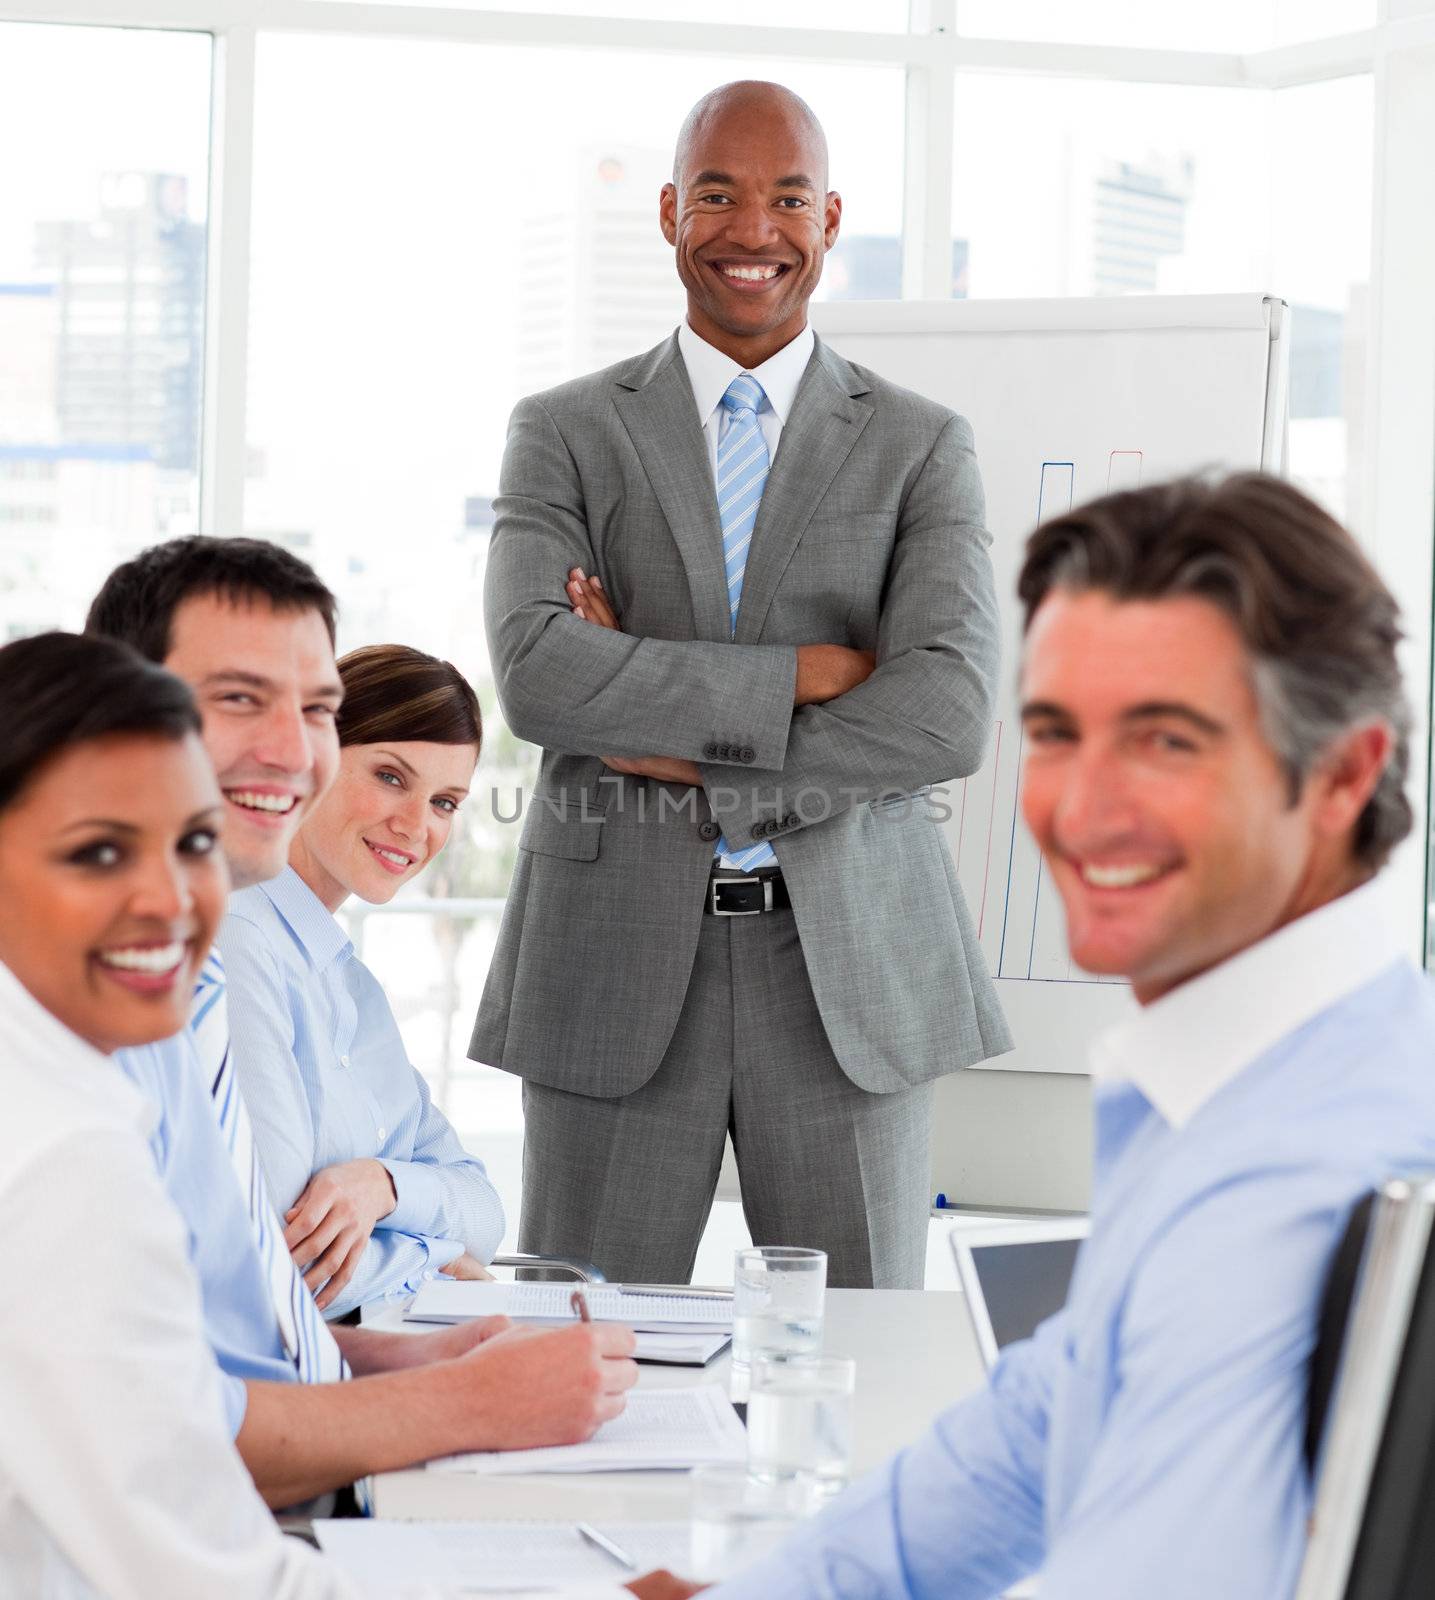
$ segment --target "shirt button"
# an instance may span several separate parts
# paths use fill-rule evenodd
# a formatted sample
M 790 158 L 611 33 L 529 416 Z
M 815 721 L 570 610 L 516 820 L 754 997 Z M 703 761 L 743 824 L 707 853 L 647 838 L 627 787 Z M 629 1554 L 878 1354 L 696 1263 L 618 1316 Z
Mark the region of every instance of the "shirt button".
M 341 1066 L 347 1068 L 350 1064 L 350 1057 L 348 1054 L 344 1054 L 339 1057 Z
M 381 1126 L 378 1130 L 377 1136 L 379 1140 L 383 1140 L 386 1136 L 386 1129 Z

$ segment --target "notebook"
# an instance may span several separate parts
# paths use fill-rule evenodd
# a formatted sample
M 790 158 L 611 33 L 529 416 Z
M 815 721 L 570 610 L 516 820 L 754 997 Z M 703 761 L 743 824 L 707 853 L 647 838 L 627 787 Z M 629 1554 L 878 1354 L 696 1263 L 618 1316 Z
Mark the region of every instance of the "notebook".
M 525 1322 L 571 1323 L 575 1318 L 571 1303 L 573 1284 L 435 1280 L 424 1283 L 405 1315 L 406 1322 L 454 1323 L 501 1314 Z M 732 1333 L 732 1300 L 674 1294 L 637 1294 L 601 1284 L 584 1286 L 583 1292 L 593 1319 L 620 1321 L 640 1332 L 673 1333 Z
M 466 1472 L 496 1476 L 527 1473 L 583 1473 L 607 1471 L 684 1470 L 711 1462 L 741 1462 L 746 1459 L 747 1443 L 745 1430 L 720 1384 L 709 1383 L 686 1388 L 635 1389 L 629 1392 L 625 1411 L 600 1427 L 590 1440 L 579 1444 L 520 1450 L 472 1452 L 429 1461 L 429 1471 Z

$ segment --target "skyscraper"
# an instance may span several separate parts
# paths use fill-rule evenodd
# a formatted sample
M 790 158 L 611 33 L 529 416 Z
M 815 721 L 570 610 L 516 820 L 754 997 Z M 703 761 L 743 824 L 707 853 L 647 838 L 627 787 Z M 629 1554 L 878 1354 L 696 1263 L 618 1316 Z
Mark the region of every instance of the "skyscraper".
M 188 218 L 186 179 L 177 175 L 130 172 L 105 176 L 95 218 L 41 222 L 36 229 L 37 266 L 54 284 L 58 322 L 54 399 L 61 436 L 71 441 L 147 449 L 159 470 L 191 473 L 197 471 L 203 342 L 205 227 Z
M 205 228 L 188 219 L 186 181 L 173 175 L 130 173 L 104 177 L 94 217 L 40 222 L 35 229 L 35 278 L 0 285 L 0 433 L 0 549 L 5 557 L 0 592 L 0 638 L 82 620 L 87 599 L 109 567 L 157 537 L 193 530 L 197 489 L 204 297 Z
M 1107 158 L 1099 163 L 1093 178 L 1091 292 L 1097 294 L 1157 293 L 1160 260 L 1184 253 L 1186 217 L 1193 189 L 1194 164 L 1189 156 L 1165 158 L 1153 157 L 1139 162 Z
M 522 225 L 520 263 L 520 334 L 517 378 L 520 393 L 532 392 L 613 363 L 655 344 L 672 330 L 683 314 L 684 295 L 658 224 L 659 193 L 669 174 L 669 159 L 657 150 L 619 146 L 586 150 L 575 163 L 566 197 L 561 192 Z

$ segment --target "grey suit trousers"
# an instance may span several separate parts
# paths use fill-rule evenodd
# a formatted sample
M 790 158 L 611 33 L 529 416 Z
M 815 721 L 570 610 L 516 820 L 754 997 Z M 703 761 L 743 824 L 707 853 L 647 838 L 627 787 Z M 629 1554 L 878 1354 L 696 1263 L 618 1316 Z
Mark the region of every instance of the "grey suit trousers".
M 828 1252 L 830 1286 L 921 1288 L 927 1234 L 930 1083 L 880 1095 L 858 1088 L 836 1062 L 817 1007 L 791 910 L 744 917 L 703 916 L 694 968 L 674 1034 L 656 1073 L 637 1090 L 615 1098 L 597 1098 L 525 1081 L 524 1186 L 519 1249 L 572 1254 L 596 1261 L 615 1281 L 687 1282 L 717 1184 L 726 1134 L 731 1131 L 740 1173 L 744 1211 L 755 1243 L 818 1247 Z

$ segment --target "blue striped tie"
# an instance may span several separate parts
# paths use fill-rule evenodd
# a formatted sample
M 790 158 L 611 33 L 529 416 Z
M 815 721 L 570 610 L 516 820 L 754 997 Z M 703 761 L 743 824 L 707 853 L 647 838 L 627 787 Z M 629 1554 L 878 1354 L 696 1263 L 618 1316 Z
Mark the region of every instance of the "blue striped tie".
M 245 1198 L 284 1346 L 303 1383 L 335 1382 L 350 1377 L 350 1369 L 322 1317 L 284 1241 L 282 1224 L 274 1209 L 261 1168 L 249 1118 L 232 1065 L 224 968 L 217 952 L 211 951 L 203 964 L 191 1005 L 190 1028 L 220 1128 Z M 354 1485 L 360 1509 L 368 1515 L 370 1495 L 367 1479 Z
M 770 466 L 769 452 L 756 415 L 767 398 L 760 384 L 751 374 L 743 373 L 733 380 L 722 397 L 723 414 L 717 450 L 717 495 L 730 609 L 730 629 L 735 631 L 750 544 Z M 714 852 L 721 865 L 747 871 L 774 863 L 777 855 L 767 842 L 736 851 L 720 836 Z

